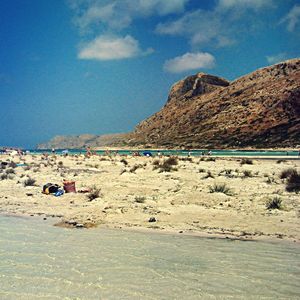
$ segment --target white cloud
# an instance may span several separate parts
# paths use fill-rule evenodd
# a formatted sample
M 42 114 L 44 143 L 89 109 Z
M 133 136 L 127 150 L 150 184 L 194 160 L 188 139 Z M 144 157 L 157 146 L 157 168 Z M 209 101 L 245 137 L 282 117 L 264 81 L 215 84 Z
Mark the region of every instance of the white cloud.
M 164 70 L 171 73 L 179 73 L 191 70 L 206 68 L 213 68 L 215 65 L 215 59 L 212 55 L 208 53 L 199 52 L 197 53 L 185 53 L 185 54 L 166 61 L 164 65 Z
M 185 8 L 185 5 L 191 0 L 109 0 L 71 0 L 70 7 L 75 11 L 75 23 L 82 32 L 87 31 L 91 26 L 101 24 L 105 27 L 115 30 L 123 29 L 129 26 L 133 19 L 148 17 L 152 15 L 158 15 L 163 16 L 171 14 L 183 12 Z
M 152 53 L 154 50 L 150 48 L 144 52 L 140 49 L 138 41 L 129 35 L 124 38 L 118 38 L 105 35 L 104 33 L 116 33 L 120 34 L 120 30 L 125 29 L 130 26 L 134 19 L 145 18 L 155 15 L 164 16 L 171 14 L 184 12 L 186 4 L 191 0 L 67 0 L 74 13 L 73 21 L 79 30 L 80 34 L 95 38 L 81 48 L 78 57 L 81 59 L 86 59 L 107 60 L 128 58 Z
M 265 7 L 272 6 L 273 4 L 273 0 L 219 0 L 218 8 L 229 9 L 236 8 L 241 9 L 252 8 L 257 10 Z
M 143 51 L 140 49 L 138 41 L 129 35 L 122 37 L 114 37 L 103 35 L 96 37 L 93 41 L 88 43 L 80 49 L 78 56 L 81 59 L 86 59 L 103 60 L 101 61 L 110 60 L 116 60 L 129 58 L 148 54 L 154 51 L 150 49 Z
M 268 56 L 266 56 L 266 58 L 268 62 L 268 63 L 273 64 L 274 64 L 278 63 L 287 59 L 287 54 L 285 53 L 277 53 L 279 54 Z
M 189 38 L 192 45 L 202 46 L 213 43 L 217 46 L 227 46 L 233 43 L 233 34 L 230 29 L 226 24 L 226 20 L 224 20 L 222 15 L 214 11 L 195 10 L 197 11 L 191 12 L 186 14 L 180 18 L 174 21 L 163 23 L 158 24 L 156 28 L 156 32 L 160 34 L 175 35 L 183 36 Z
M 294 5 L 294 6 L 289 12 L 281 21 L 280 23 L 287 23 L 287 30 L 291 32 L 295 30 L 298 23 L 299 25 L 300 21 L 300 5 Z
M 159 23 L 156 27 L 156 33 L 165 35 L 182 36 L 188 38 L 192 46 L 194 46 L 194 50 L 200 47 L 207 46 L 225 47 L 233 45 L 239 37 L 252 32 L 256 34 L 258 29 L 263 23 L 263 9 L 275 7 L 273 0 L 219 0 L 213 9 L 207 10 L 198 9 L 191 12 L 187 12 L 182 16 L 177 19 L 167 22 Z M 261 14 L 261 18 L 258 19 L 257 15 Z M 252 13 L 248 13 L 250 9 Z

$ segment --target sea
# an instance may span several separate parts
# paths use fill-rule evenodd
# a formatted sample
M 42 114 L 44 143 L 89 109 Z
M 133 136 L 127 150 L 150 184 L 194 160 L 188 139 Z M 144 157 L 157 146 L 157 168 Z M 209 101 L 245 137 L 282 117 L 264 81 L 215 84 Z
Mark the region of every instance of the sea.
M 104 299 L 228 299 L 300 299 L 300 249 L 299 244 L 288 242 L 277 243 L 210 238 L 204 238 L 192 236 L 139 232 L 98 228 L 94 229 L 69 229 L 52 226 L 53 220 L 49 221 L 34 217 L 22 217 L 0 216 L 0 299 L 40 300 L 47 299 L 75 299 L 79 300 Z
M 158 156 L 159 154 L 166 155 L 192 156 L 200 156 L 209 154 L 215 156 L 248 156 L 271 157 L 278 157 L 278 156 L 290 158 L 295 158 L 299 157 L 299 151 L 286 151 L 264 150 L 213 150 L 215 149 L 209 150 L 205 149 L 191 150 L 152 150 L 146 149 L 142 150 L 138 149 L 136 150 L 114 150 L 110 152 L 113 154 L 117 153 L 120 155 L 130 155 L 135 153 L 139 153 L 141 155 L 146 155 L 150 153 L 153 156 Z M 84 154 L 87 152 L 82 149 L 55 149 L 56 154 L 63 154 L 67 151 L 69 155 Z M 33 149 L 28 149 L 29 152 L 33 154 L 51 153 L 51 149 L 45 149 L 41 150 Z M 107 152 L 104 150 L 94 151 L 100 155 L 105 155 Z

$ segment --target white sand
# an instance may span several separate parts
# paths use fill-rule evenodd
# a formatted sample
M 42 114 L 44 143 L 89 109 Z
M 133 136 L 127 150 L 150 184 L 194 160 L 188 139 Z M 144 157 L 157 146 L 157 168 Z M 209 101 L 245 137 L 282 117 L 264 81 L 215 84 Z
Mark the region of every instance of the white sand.
M 39 155 L 28 155 L 21 158 L 1 155 L 0 161 L 12 160 L 17 163 L 23 162 L 32 167 L 28 170 L 22 166 L 14 168 L 16 173 L 12 179 L 0 180 L 0 213 L 29 216 L 41 215 L 45 217 L 61 217 L 62 225 L 79 223 L 87 227 L 96 225 L 121 228 L 156 229 L 165 231 L 230 236 L 245 238 L 278 238 L 300 242 L 300 194 L 290 193 L 285 190 L 285 182 L 278 177 L 281 171 L 288 168 L 295 168 L 300 172 L 300 161 L 293 160 L 279 163 L 274 160 L 253 160 L 253 165 L 241 164 L 237 158 L 218 158 L 214 161 L 200 161 L 200 158 L 193 158 L 192 162 L 178 160 L 177 171 L 161 172 L 153 169 L 153 162 L 157 158 L 135 157 L 115 157 L 111 158 L 95 156 L 88 158 L 81 156 L 68 157 L 50 156 L 46 159 Z M 63 179 L 75 180 L 77 190 L 94 186 L 101 188 L 101 197 L 89 202 L 86 194 L 70 193 L 59 197 L 41 194 L 42 186 L 48 182 L 62 184 Z M 230 196 L 223 193 L 211 193 L 209 188 L 215 184 L 224 183 L 231 191 Z M 266 202 L 277 196 L 282 200 L 282 209 L 266 210 Z M 24 181 L 28 176 L 36 180 L 36 186 L 24 187 Z M 254 177 L 244 177 L 243 170 L 249 170 Z M 215 178 L 204 178 L 209 170 Z M 136 171 L 130 172 L 131 167 L 139 165 Z M 225 170 L 232 170 L 230 175 L 226 177 Z M 129 162 L 126 167 L 122 162 L 122 158 Z M 149 218 L 155 218 L 156 222 L 149 222 Z M 60 160 L 64 166 L 59 166 Z M 1 176 L 7 170 L 2 170 Z

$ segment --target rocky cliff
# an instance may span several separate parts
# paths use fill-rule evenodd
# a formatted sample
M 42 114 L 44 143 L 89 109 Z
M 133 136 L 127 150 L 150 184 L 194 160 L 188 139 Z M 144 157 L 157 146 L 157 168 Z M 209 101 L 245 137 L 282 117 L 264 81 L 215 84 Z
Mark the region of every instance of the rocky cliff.
M 193 148 L 212 147 L 285 147 L 300 144 L 300 59 L 294 59 L 261 69 L 231 82 L 221 78 L 201 73 L 185 78 L 172 86 L 166 105 L 161 110 L 139 124 L 133 134 L 134 138 L 130 140 L 131 145 L 142 144 L 154 147 L 189 147 Z

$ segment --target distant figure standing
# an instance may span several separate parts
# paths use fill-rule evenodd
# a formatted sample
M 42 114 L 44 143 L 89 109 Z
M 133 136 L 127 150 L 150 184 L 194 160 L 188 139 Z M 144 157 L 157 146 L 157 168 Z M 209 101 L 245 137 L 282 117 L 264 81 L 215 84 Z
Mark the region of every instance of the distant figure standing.
M 92 154 L 91 149 L 92 148 L 88 147 L 86 149 L 86 157 L 90 157 Z
M 51 151 L 52 151 L 52 154 L 55 154 L 55 149 L 53 147 Z

